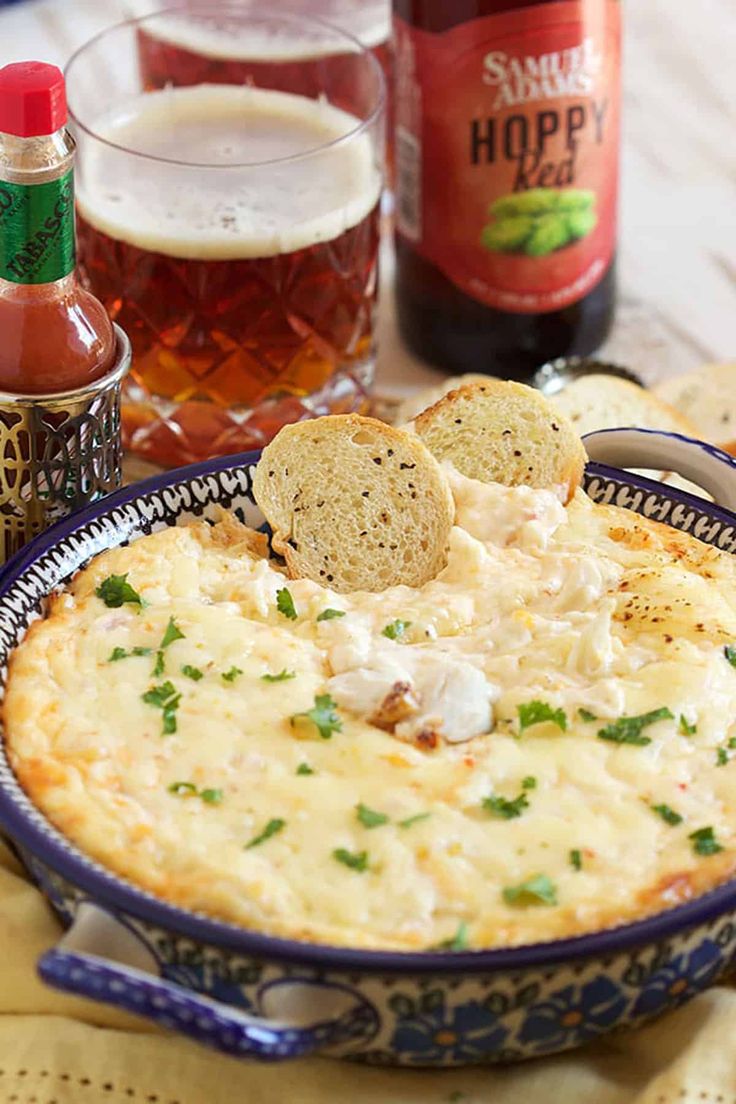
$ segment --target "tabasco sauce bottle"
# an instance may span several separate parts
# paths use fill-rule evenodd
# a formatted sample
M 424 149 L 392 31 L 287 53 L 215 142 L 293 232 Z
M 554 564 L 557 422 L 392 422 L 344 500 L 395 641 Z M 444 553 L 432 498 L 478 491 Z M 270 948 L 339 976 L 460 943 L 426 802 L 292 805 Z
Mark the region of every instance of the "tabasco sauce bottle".
M 116 348 L 112 327 L 103 305 L 78 284 L 75 274 L 75 235 L 73 173 L 74 141 L 65 128 L 67 114 L 63 74 L 57 67 L 39 62 L 22 62 L 0 68 L 0 391 L 26 395 L 62 392 L 78 388 L 103 376 L 113 363 Z
M 620 11 L 618 0 L 394 0 L 396 96 L 398 314 L 403 338 L 418 355 L 450 372 L 481 371 L 522 380 L 551 356 L 591 353 L 605 338 L 614 314 L 619 129 Z

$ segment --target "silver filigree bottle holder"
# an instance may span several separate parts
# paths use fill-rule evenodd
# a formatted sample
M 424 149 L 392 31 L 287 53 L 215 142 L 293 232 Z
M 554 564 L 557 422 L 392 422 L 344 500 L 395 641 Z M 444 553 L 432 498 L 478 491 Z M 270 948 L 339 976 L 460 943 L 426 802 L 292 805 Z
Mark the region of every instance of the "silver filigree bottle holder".
M 21 396 L 0 392 L 0 455 L 3 459 L 0 474 L 0 564 L 4 563 L 27 542 L 54 522 L 119 487 L 122 482 L 122 453 L 120 419 L 120 383 L 130 368 L 131 348 L 126 334 L 115 324 L 116 352 L 113 368 L 103 377 L 83 387 L 61 393 Z

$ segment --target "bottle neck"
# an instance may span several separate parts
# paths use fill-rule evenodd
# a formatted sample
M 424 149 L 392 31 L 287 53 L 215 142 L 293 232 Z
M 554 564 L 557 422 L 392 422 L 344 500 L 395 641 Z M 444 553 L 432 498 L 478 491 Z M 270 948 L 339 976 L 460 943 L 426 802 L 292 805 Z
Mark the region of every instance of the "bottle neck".
M 65 128 L 52 135 L 26 138 L 0 133 L 0 279 L 16 284 L 32 285 L 47 284 L 65 279 L 75 268 L 75 238 L 73 174 L 74 142 Z

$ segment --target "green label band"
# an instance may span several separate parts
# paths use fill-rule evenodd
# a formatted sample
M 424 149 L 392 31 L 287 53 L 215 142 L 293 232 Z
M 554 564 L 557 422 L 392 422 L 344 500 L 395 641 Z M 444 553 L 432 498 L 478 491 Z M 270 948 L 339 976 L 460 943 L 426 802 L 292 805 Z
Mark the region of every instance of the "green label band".
M 75 263 L 73 172 L 69 172 L 61 178 L 43 183 L 29 185 L 0 181 L 0 278 L 21 284 L 40 284 L 52 282 L 70 274 Z

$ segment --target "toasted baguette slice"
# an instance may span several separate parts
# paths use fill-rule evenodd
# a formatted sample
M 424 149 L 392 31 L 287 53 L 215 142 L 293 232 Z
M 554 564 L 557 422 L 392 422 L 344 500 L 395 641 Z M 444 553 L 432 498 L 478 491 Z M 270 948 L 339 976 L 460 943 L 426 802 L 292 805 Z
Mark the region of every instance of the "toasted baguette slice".
M 540 392 L 518 383 L 489 379 L 481 383 L 469 384 L 447 395 L 415 418 L 416 432 L 438 459 L 451 461 L 462 474 L 486 482 L 496 482 L 512 486 L 523 484 L 538 488 L 556 489 L 565 502 L 571 498 L 580 482 L 586 460 L 585 450 L 578 436 L 566 418 L 558 414 Z
M 409 396 L 400 403 L 392 420 L 396 425 L 405 425 L 410 422 L 422 411 L 434 404 L 451 391 L 470 383 L 477 383 L 488 382 L 489 376 L 484 374 L 468 373 L 463 375 L 446 378 L 439 383 L 431 387 L 425 388 Z
M 357 590 L 381 591 L 397 584 L 420 586 L 435 576 L 445 564 L 449 535 L 453 523 L 454 506 L 448 483 L 435 458 L 414 435 L 370 418 L 353 415 L 333 415 L 286 426 L 264 450 L 254 478 L 254 496 L 273 530 L 273 549 L 284 556 L 290 578 L 307 577 L 341 593 Z
M 698 437 L 697 427 L 687 418 L 654 394 L 632 382 L 612 375 L 595 373 L 574 380 L 549 400 L 556 409 L 569 418 L 575 429 L 581 436 L 597 430 L 621 427 L 636 427 L 677 432 Z
M 731 452 L 736 454 L 736 363 L 706 365 L 696 370 L 660 382 L 655 388 L 655 392 L 660 399 L 676 408 L 684 419 L 694 424 L 697 429 L 696 435 Z

